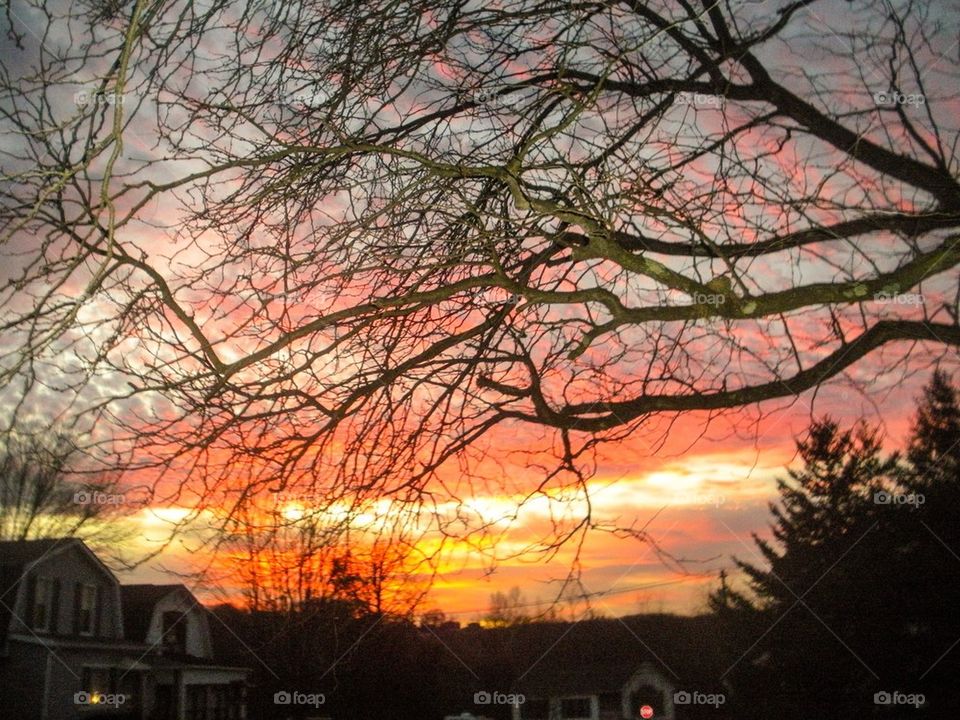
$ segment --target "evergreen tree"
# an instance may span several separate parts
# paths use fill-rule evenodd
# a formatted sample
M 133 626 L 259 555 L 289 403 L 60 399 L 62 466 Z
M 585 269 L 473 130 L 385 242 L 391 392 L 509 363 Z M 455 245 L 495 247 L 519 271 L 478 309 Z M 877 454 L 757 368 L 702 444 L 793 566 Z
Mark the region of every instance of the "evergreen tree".
M 888 508 L 875 502 L 876 494 L 897 490 L 898 458 L 883 456 L 879 432 L 862 424 L 843 432 L 833 420 L 817 421 L 797 444 L 803 466 L 777 482 L 781 503 L 769 505 L 773 518 L 770 541 L 753 535 L 763 564 L 736 561 L 750 583 L 752 600 L 723 588 L 713 596 L 714 607 L 726 607 L 729 619 L 736 618 L 742 653 L 755 641 L 732 675 L 738 717 L 831 717 L 838 713 L 861 713 L 872 705 L 872 695 L 878 688 L 873 673 L 889 660 L 876 645 L 876 622 L 886 622 L 889 609 L 875 600 L 889 578 L 878 559 L 889 556 L 892 536 L 881 533 L 891 522 L 882 516 Z
M 960 467 L 960 404 L 957 390 L 945 373 L 937 370 L 919 400 L 907 456 L 911 471 L 911 486 L 919 492 L 931 493 L 935 496 L 955 497 Z
M 752 592 L 749 596 L 732 591 L 723 577 L 720 589 L 711 596 L 711 605 L 736 670 L 729 675 L 737 718 L 770 717 L 901 717 L 913 707 L 874 704 L 874 692 L 923 693 L 927 702 L 921 713 L 924 718 L 953 717 L 960 701 L 955 679 L 960 671 L 960 529 L 956 519 L 960 501 L 960 409 L 957 391 L 946 375 L 937 371 L 919 399 L 904 464 L 896 456 L 884 457 L 878 432 L 862 423 L 845 432 L 829 419 L 817 421 L 797 444 L 803 467 L 777 483 L 781 502 L 770 506 L 773 517 L 771 540 L 754 537 L 762 563 L 738 561 Z
M 955 680 L 960 670 L 960 524 L 957 519 L 960 508 L 960 405 L 957 388 L 944 373 L 937 370 L 919 400 L 907 453 L 909 463 L 905 479 L 912 512 L 905 516 L 902 532 L 913 540 L 910 556 L 910 577 L 915 585 L 905 609 L 909 608 L 913 666 L 912 684 L 918 687 L 929 697 L 931 706 L 960 705 L 960 691 Z

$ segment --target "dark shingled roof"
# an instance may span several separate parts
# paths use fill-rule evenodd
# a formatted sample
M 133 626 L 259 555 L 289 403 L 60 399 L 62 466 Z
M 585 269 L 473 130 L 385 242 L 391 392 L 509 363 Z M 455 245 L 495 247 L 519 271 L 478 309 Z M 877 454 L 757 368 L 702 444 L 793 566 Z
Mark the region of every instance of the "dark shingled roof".
M 37 560 L 59 548 L 82 542 L 77 538 L 66 537 L 58 538 L 31 540 L 0 541 L 0 565 L 9 566 L 23 566 Z
M 148 584 L 120 585 L 125 639 L 137 642 L 145 642 L 154 608 L 159 601 L 170 594 L 178 591 L 182 591 L 190 595 L 189 591 L 183 584 L 166 584 L 162 585 Z
M 716 685 L 722 670 L 719 664 L 713 620 L 708 617 L 691 618 L 665 615 L 655 615 L 581 621 L 577 623 L 538 623 L 498 631 L 506 643 L 507 656 L 512 658 L 517 679 L 516 689 L 530 697 L 547 697 L 555 695 L 618 693 L 645 663 L 671 683 L 681 686 L 708 688 Z

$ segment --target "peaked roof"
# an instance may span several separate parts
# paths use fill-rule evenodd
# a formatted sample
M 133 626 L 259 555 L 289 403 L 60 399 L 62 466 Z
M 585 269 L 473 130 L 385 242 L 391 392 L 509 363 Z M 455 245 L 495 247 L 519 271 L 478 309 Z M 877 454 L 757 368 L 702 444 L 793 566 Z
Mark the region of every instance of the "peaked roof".
M 92 553 L 80 539 L 71 537 L 27 540 L 0 541 L 0 597 L 6 596 L 23 578 L 29 566 L 45 558 L 59 553 L 68 548 L 77 547 L 92 557 L 102 566 L 102 562 Z M 0 605 L 0 646 L 5 644 L 9 629 L 12 610 L 12 602 L 8 600 Z M 103 566 L 105 571 L 109 573 L 109 569 Z
M 0 567 L 5 583 L 0 591 L 4 593 L 20 580 L 28 566 L 69 549 L 76 549 L 84 555 L 106 576 L 114 583 L 120 584 L 113 572 L 81 538 L 67 536 L 67 537 L 37 539 L 31 540 L 0 541 Z
M 56 551 L 74 544 L 82 544 L 81 539 L 70 537 L 29 540 L 0 541 L 0 564 L 21 567 L 38 560 Z
M 120 586 L 125 639 L 140 642 L 145 641 L 156 604 L 169 595 L 176 592 L 184 593 L 195 602 L 195 598 L 183 584 L 132 584 Z
M 529 697 L 546 697 L 560 695 L 619 693 L 630 679 L 644 666 L 659 674 L 668 682 L 679 687 L 711 687 L 717 683 L 720 673 L 715 634 L 710 618 L 656 615 L 582 621 L 575 623 L 538 623 L 496 631 L 503 635 L 508 657 L 512 657 L 518 689 Z

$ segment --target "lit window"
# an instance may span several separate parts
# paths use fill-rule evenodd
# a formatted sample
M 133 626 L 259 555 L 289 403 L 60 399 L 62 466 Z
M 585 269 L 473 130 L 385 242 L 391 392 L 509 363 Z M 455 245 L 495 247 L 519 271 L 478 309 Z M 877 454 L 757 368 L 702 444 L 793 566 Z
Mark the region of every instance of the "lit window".
M 82 676 L 81 681 L 83 689 L 92 696 L 98 696 L 113 692 L 114 686 L 109 668 L 84 667 L 82 670 Z

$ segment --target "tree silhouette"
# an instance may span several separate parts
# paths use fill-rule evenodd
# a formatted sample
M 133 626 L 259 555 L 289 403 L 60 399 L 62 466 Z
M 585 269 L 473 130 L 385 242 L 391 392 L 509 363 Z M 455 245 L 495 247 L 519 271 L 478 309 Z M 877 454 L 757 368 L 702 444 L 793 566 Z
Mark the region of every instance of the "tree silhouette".
M 134 527 L 122 523 L 124 518 L 140 507 L 139 500 L 131 490 L 122 486 L 116 474 L 96 470 L 81 451 L 76 440 L 67 433 L 52 427 L 44 432 L 23 430 L 6 433 L 0 442 L 0 540 L 29 540 L 45 538 L 80 537 L 104 557 L 121 562 L 125 548 L 123 543 L 132 537 Z
M 508 592 L 498 591 L 491 594 L 489 608 L 483 620 L 493 627 L 506 627 L 525 623 L 531 620 L 529 608 L 525 598 L 519 587 L 513 586 Z
M 960 528 L 957 521 L 960 496 L 960 407 L 957 388 L 945 373 L 937 370 L 920 398 L 907 454 L 908 463 L 904 483 L 907 493 L 924 500 L 919 509 L 906 515 L 903 532 L 912 542 L 903 567 L 907 580 L 903 603 L 905 612 L 913 611 L 911 621 L 912 641 L 915 648 L 914 677 L 919 677 L 918 685 L 933 695 L 951 686 L 960 669 L 955 643 L 960 636 L 960 618 L 951 610 L 960 604 Z
M 484 481 L 510 485 L 488 455 L 515 451 L 540 476 L 539 499 L 586 492 L 594 446 L 643 432 L 654 416 L 695 411 L 718 413 L 807 392 L 866 359 L 894 377 L 916 352 L 942 354 L 960 345 L 955 270 L 960 264 L 956 105 L 955 20 L 933 4 L 903 0 L 836 6 L 818 2 L 487 3 L 330 0 L 217 3 L 63 3 L 56 12 L 35 0 L 6 15 L 6 46 L 0 58 L 0 121 L 3 131 L 0 234 L 9 282 L 0 286 L 4 342 L 0 381 L 37 402 L 51 376 L 77 409 L 115 425 L 140 462 L 204 478 L 187 485 L 208 501 L 234 509 L 271 487 L 359 500 L 388 497 L 431 514 L 438 530 L 460 536 L 493 533 L 491 519 L 460 511 Z M 548 552 L 596 523 L 584 511 L 543 540 Z M 252 467 L 247 487 L 230 488 L 240 464 Z
M 732 661 L 730 674 L 738 717 L 806 717 L 810 715 L 900 717 L 905 707 L 876 704 L 874 693 L 924 694 L 928 717 L 947 717 L 957 698 L 951 679 L 958 662 L 950 654 L 952 640 L 960 635 L 960 626 L 950 610 L 960 598 L 960 563 L 949 543 L 956 542 L 957 481 L 950 434 L 960 414 L 955 391 L 944 374 L 936 372 L 920 400 L 905 464 L 897 455 L 884 457 L 878 432 L 861 424 L 845 432 L 829 419 L 817 421 L 797 444 L 803 466 L 778 483 L 781 504 L 770 506 L 774 520 L 771 541 L 754 536 L 761 562 L 737 561 L 749 582 L 750 594 L 731 590 L 725 576 L 710 601 Z M 932 530 L 933 522 L 946 536 Z

